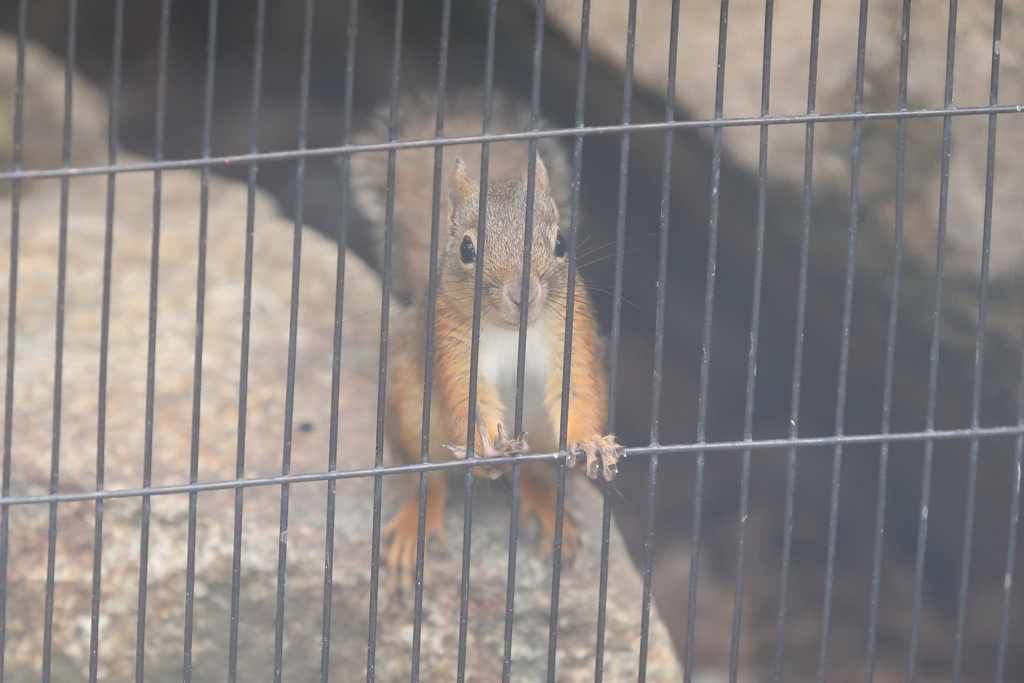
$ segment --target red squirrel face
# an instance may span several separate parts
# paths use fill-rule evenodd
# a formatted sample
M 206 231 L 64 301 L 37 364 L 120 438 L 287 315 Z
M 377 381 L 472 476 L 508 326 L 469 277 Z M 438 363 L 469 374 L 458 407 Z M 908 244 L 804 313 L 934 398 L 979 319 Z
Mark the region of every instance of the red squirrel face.
M 522 286 L 527 209 L 527 179 L 522 179 L 489 183 L 487 191 L 486 218 L 483 250 L 478 244 L 479 186 L 468 174 L 463 163 L 457 159 L 449 183 L 452 212 L 445 268 L 462 283 L 459 293 L 453 293 L 471 312 L 477 262 L 482 257 L 482 320 L 509 329 L 517 329 L 525 306 L 528 326 L 553 315 L 564 315 L 568 270 L 566 241 L 558 231 L 558 211 L 548 192 L 547 174 L 542 161 L 538 157 L 534 194 L 530 278 L 525 298 Z
M 489 222 L 485 235 L 485 247 L 482 253 L 476 248 L 476 234 L 465 233 L 459 245 L 459 262 L 467 306 L 471 306 L 477 260 L 483 256 L 482 313 L 486 322 L 510 329 L 518 329 L 525 306 L 528 326 L 553 315 L 564 313 L 564 296 L 567 278 L 564 238 L 557 232 L 557 224 L 551 223 L 536 227 L 532 242 L 530 275 L 525 300 L 522 281 L 524 258 L 522 230 L 492 236 L 492 229 Z

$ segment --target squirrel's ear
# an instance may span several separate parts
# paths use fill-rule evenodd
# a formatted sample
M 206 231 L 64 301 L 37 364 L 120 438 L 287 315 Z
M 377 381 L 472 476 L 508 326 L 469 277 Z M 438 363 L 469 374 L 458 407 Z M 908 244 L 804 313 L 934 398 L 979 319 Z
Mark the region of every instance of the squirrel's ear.
M 547 171 L 542 159 L 538 154 L 536 159 L 535 180 L 535 190 L 538 195 L 545 196 L 549 195 L 549 184 Z
M 454 163 L 449 179 L 449 195 L 451 207 L 453 211 L 470 198 L 477 190 L 477 184 L 470 176 L 466 168 L 466 164 L 461 157 L 456 157 Z

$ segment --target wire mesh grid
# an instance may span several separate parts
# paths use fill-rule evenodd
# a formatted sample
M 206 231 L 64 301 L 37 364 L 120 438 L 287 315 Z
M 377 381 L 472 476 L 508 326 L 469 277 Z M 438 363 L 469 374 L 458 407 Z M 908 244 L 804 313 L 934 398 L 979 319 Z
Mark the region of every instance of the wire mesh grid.
M 668 271 L 674 134 L 687 129 L 707 129 L 712 137 L 711 198 L 696 439 L 693 443 L 660 443 L 666 288 L 658 286 L 655 313 L 650 444 L 625 449 L 630 457 L 647 463 L 639 681 L 647 680 L 659 457 L 688 453 L 697 456 L 685 647 L 681 653 L 685 680 L 692 680 L 705 456 L 718 452 L 742 453 L 729 681 L 737 681 L 739 662 L 751 459 L 757 452 L 785 449 L 786 461 L 785 523 L 774 650 L 774 680 L 782 680 L 798 448 L 832 448 L 829 523 L 817 680 L 827 677 L 841 472 L 844 447 L 873 444 L 880 450 L 866 670 L 870 682 L 877 650 L 887 475 L 890 445 L 921 443 L 924 452 L 907 681 L 915 680 L 915 653 L 921 614 L 933 448 L 937 441 L 969 443 L 969 472 L 957 606 L 953 680 L 959 679 L 967 613 L 979 449 L 983 440 L 997 437 L 1015 438 L 1016 479 L 1010 506 L 995 681 L 1005 680 L 1005 657 L 1014 648 L 1010 632 L 1022 451 L 1024 451 L 1024 376 L 1019 384 L 1016 423 L 982 427 L 987 312 L 989 304 L 989 261 L 999 115 L 1021 115 L 1022 104 L 999 104 L 1001 0 L 993 1 L 989 105 L 953 107 L 954 50 L 957 36 L 957 0 L 951 0 L 943 106 L 941 108 L 907 109 L 911 0 L 902 3 L 898 107 L 889 111 L 863 111 L 869 0 L 860 0 L 854 106 L 852 112 L 816 113 L 821 0 L 813 1 L 806 111 L 803 115 L 770 115 L 774 0 L 766 0 L 759 116 L 728 118 L 724 116 L 729 0 L 721 0 L 713 118 L 676 120 L 677 54 L 681 5 L 672 3 L 664 121 L 635 123 L 631 112 L 638 0 L 630 0 L 624 69 L 621 124 L 587 126 L 585 120 L 590 0 L 582 2 L 574 126 L 539 131 L 545 0 L 536 1 L 529 130 L 515 133 L 491 133 L 498 0 L 490 0 L 481 135 L 445 138 L 445 93 L 447 88 L 452 0 L 444 0 L 440 17 L 436 134 L 433 139 L 398 141 L 404 1 L 395 2 L 388 141 L 375 144 L 352 144 L 358 0 L 349 1 L 340 146 L 307 148 L 314 0 L 291 9 L 303 13 L 298 142 L 293 150 L 260 152 L 260 124 L 267 0 L 256 0 L 248 153 L 226 157 L 212 155 L 219 0 L 209 0 L 203 96 L 202 155 L 197 158 L 165 159 L 166 98 L 168 90 L 171 0 L 161 0 L 153 162 L 119 163 L 125 0 L 116 0 L 109 103 L 108 164 L 81 167 L 71 165 L 73 79 L 79 7 L 75 0 L 68 3 L 61 167 L 22 169 L 28 0 L 19 0 L 17 14 L 18 61 L 13 122 L 13 171 L 0 172 L 12 195 L 6 353 L 3 488 L 0 506 L 0 680 L 3 680 L 11 511 L 21 506 L 48 506 L 46 593 L 42 680 L 50 680 L 59 505 L 73 502 L 95 503 L 88 680 L 98 680 L 104 501 L 117 498 L 138 498 L 141 505 L 135 680 L 143 681 L 147 623 L 150 500 L 155 496 L 189 495 L 183 679 L 192 680 L 194 586 L 199 493 L 229 489 L 235 493 L 228 680 L 237 680 L 244 491 L 254 487 L 281 487 L 273 680 L 283 679 L 290 486 L 301 483 L 326 482 L 327 491 L 321 680 L 328 680 L 331 654 L 332 569 L 337 481 L 374 478 L 366 678 L 375 680 L 378 596 L 380 590 L 382 491 L 385 476 L 419 474 L 419 532 L 415 568 L 411 680 L 420 680 L 427 472 L 457 470 L 465 479 L 462 592 L 459 612 L 458 680 L 465 680 L 468 631 L 472 628 L 469 598 L 474 480 L 470 461 L 429 462 L 428 455 L 434 345 L 429 333 L 425 350 L 424 425 L 419 463 L 384 465 L 393 225 L 397 151 L 412 148 L 434 148 L 432 253 L 426 328 L 434 329 L 443 147 L 478 143 L 482 161 L 481 186 L 487 188 L 490 143 L 514 139 L 529 143 L 528 198 L 535 193 L 537 142 L 544 137 L 572 139 L 572 204 L 568 231 L 569 278 L 563 370 L 571 364 L 583 141 L 591 136 L 619 136 L 618 184 L 610 347 L 609 433 L 615 429 L 631 136 L 663 134 L 657 283 L 665 283 Z M 61 182 L 52 448 L 49 493 L 13 495 L 11 490 L 18 306 L 32 303 L 19 299 L 19 208 L 24 183 L 48 178 Z M 142 484 L 137 488 L 106 490 L 104 476 L 115 192 L 120 173 L 153 173 L 152 253 L 148 291 L 148 362 Z M 152 486 L 155 385 L 163 172 L 196 168 L 202 173 L 189 483 Z M 249 322 L 253 303 L 253 242 L 258 171 L 264 164 L 295 164 L 294 244 L 292 258 L 285 419 L 280 476 L 246 477 L 246 409 L 248 400 Z M 385 151 L 388 155 L 387 227 L 383 259 L 376 448 L 373 468 L 337 470 L 346 243 L 353 154 Z M 238 439 L 235 478 L 205 482 L 199 480 L 206 243 L 210 175 L 231 166 L 248 169 L 248 208 L 238 403 Z M 107 175 L 96 460 L 94 491 L 60 492 L 63 337 L 66 305 L 66 256 L 69 230 L 68 184 L 76 176 Z M 835 123 L 852 124 L 850 205 L 834 435 L 799 436 L 809 245 L 812 227 L 812 161 L 816 126 Z M 292 474 L 291 461 L 306 160 L 321 156 L 340 160 L 338 243 L 331 419 L 327 467 L 321 472 Z M 707 433 L 724 130 L 740 126 L 759 130 L 753 286 L 742 440 L 709 440 Z M 757 368 L 768 183 L 769 130 L 774 126 L 805 126 L 802 230 L 789 433 L 783 438 L 754 438 L 755 377 Z M 844 427 L 857 245 L 862 126 L 875 121 L 896 121 L 895 246 L 892 255 L 881 428 L 877 433 L 847 434 Z M 982 258 L 978 302 L 970 428 L 940 429 L 935 427 L 952 123 L 954 117 L 988 117 Z M 903 252 L 906 122 L 917 119 L 942 120 L 940 214 L 925 430 L 890 431 Z M 511 680 L 521 463 L 555 460 L 558 463 L 557 514 L 553 549 L 547 680 L 555 681 L 561 572 L 569 373 L 563 372 L 559 453 L 507 456 L 494 462 L 511 466 L 511 505 L 502 680 Z M 605 487 L 594 681 L 604 677 L 611 487 Z M 518 352 L 516 434 L 522 430 L 527 308 L 522 307 Z M 478 364 L 483 266 L 475 267 L 473 366 Z M 527 297 L 533 214 L 527 214 L 522 297 Z M 477 239 L 482 250 L 487 192 L 481 192 Z M 476 373 L 469 374 L 469 405 L 475 405 Z M 474 443 L 472 413 L 467 443 Z

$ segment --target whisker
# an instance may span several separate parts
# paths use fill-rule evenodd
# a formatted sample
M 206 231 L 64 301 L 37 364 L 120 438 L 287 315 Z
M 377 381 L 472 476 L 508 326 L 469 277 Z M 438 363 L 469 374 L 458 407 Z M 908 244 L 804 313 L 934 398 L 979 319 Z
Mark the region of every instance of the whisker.
M 584 268 L 600 262 L 612 257 L 615 256 L 615 252 L 597 257 L 592 260 L 581 263 L 578 260 L 577 265 L 578 268 Z M 645 247 L 637 247 L 632 249 L 624 250 L 622 255 L 649 250 Z
M 603 248 L 617 248 L 617 244 L 614 240 L 602 244 L 596 245 L 585 252 L 578 251 L 582 246 L 582 242 L 578 247 L 577 259 L 583 258 Z M 642 239 L 659 237 L 658 233 L 652 232 L 627 236 L 623 242 L 624 246 L 629 243 Z M 652 248 L 657 245 L 653 244 L 646 248 Z

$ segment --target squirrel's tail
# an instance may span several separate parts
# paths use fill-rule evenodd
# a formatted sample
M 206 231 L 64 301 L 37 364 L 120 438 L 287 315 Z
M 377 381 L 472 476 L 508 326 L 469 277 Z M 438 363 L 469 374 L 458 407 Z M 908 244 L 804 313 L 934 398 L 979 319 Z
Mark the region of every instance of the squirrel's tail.
M 426 291 L 429 272 L 429 255 L 433 212 L 434 146 L 397 150 L 394 190 L 394 235 L 392 257 L 392 289 L 398 300 L 409 300 Z M 352 154 L 351 181 L 353 207 L 368 222 L 378 270 L 381 266 L 386 216 L 388 154 L 384 152 Z M 434 139 L 436 129 L 436 92 L 429 91 L 407 94 L 400 98 L 398 136 L 399 141 Z M 557 138 L 540 138 L 538 142 L 538 155 L 543 159 L 550 180 L 551 194 L 558 207 L 563 229 L 567 228 L 569 216 L 571 165 L 565 144 Z M 448 138 L 478 135 L 482 132 L 483 92 L 475 90 L 448 93 L 445 109 L 444 136 Z M 439 215 L 440 253 L 443 249 L 450 212 L 447 183 L 454 157 L 463 157 L 471 177 L 480 178 L 481 144 L 444 145 L 443 153 Z M 527 171 L 528 140 L 491 143 L 488 170 L 489 181 L 522 177 Z M 529 131 L 531 107 L 495 90 L 493 99 L 491 129 L 493 134 Z M 385 104 L 373 110 L 363 130 L 354 137 L 355 144 L 387 142 L 390 107 Z

